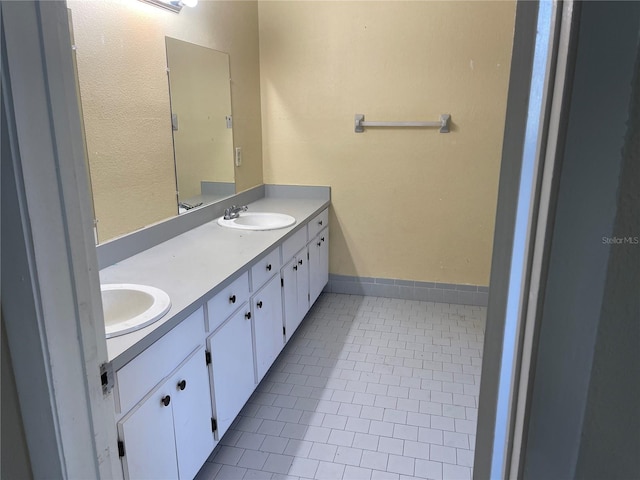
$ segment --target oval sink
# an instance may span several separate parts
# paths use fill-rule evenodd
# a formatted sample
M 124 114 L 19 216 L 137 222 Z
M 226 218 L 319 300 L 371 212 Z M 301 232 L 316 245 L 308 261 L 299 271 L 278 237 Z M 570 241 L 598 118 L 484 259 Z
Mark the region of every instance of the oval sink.
M 101 288 L 106 336 L 108 338 L 126 334 L 144 327 L 160 319 L 167 313 L 171 306 L 170 298 L 165 292 L 157 288 L 143 285 L 131 284 L 103 284 Z
M 218 220 L 218 224 L 224 227 L 247 230 L 273 230 L 288 227 L 295 224 L 295 218 L 286 214 L 262 212 L 241 212 L 237 218 L 226 220 L 222 216 Z

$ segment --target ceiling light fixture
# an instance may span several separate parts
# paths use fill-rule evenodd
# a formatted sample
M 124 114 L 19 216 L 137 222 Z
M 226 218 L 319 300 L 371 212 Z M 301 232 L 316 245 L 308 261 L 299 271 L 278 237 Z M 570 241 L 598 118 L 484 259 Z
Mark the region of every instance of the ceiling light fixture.
M 175 13 L 179 13 L 183 6 L 191 7 L 195 7 L 199 0 L 140 0 L 140 1 L 171 11 Z

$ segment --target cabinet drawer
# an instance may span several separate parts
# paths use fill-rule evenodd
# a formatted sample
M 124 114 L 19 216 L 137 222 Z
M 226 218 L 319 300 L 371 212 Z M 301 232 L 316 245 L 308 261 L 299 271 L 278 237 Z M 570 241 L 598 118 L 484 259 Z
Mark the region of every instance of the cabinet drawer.
M 249 287 L 248 272 L 247 271 L 207 302 L 208 308 L 208 331 L 212 332 L 221 324 L 239 307 L 249 299 Z
M 116 372 L 116 408 L 119 413 L 128 411 L 183 361 L 196 347 L 204 342 L 204 310 L 200 308 L 184 320 L 177 326 Z
M 251 275 L 252 291 L 255 292 L 272 276 L 279 271 L 281 266 L 280 255 L 280 251 L 279 247 L 278 246 L 251 267 Z
M 283 242 L 282 249 L 283 264 L 285 264 L 298 252 L 306 245 L 307 241 L 307 228 L 301 228 L 290 237 Z
M 310 221 L 308 225 L 308 238 L 312 239 L 323 229 L 328 226 L 328 220 L 329 222 L 328 213 L 328 209 L 325 209 L 319 214 Z

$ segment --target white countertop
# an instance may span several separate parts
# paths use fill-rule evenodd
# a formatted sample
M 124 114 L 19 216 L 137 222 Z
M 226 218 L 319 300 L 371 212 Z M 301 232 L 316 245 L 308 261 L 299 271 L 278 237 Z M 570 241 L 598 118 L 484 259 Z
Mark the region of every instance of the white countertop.
M 121 367 L 157 340 L 203 304 L 206 300 L 233 280 L 256 260 L 329 205 L 329 200 L 314 198 L 271 198 L 267 197 L 248 204 L 251 212 L 275 212 L 288 214 L 296 218 L 296 224 L 287 228 L 269 231 L 251 231 L 232 229 L 219 226 L 215 220 L 200 226 L 100 271 L 100 283 L 133 283 L 147 285 L 162 289 L 170 296 L 172 304 L 170 310 L 162 319 L 140 330 L 107 340 L 108 357 L 115 371 Z

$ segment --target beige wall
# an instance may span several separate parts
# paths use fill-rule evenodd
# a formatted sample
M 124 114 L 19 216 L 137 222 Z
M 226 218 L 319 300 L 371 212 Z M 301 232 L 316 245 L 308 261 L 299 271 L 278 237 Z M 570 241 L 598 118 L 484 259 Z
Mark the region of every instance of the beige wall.
M 435 2 L 259 2 L 259 11 L 264 183 L 331 185 L 332 191 L 331 273 L 338 274 L 484 285 L 488 284 L 515 10 L 515 2 Z M 452 114 L 453 130 L 449 135 L 422 129 L 370 129 L 355 135 L 353 126 L 355 113 L 365 114 L 368 120 L 437 120 L 442 112 Z
M 99 238 L 100 242 L 156 222 L 177 213 L 165 47 L 165 35 L 229 53 L 232 81 L 232 96 L 234 116 L 234 143 L 243 148 L 243 164 L 236 172 L 236 189 L 240 191 L 262 183 L 262 167 L 257 3 L 252 1 L 203 1 L 194 9 L 184 8 L 179 15 L 133 0 L 71 0 L 67 3 L 72 11 L 78 68 Z

